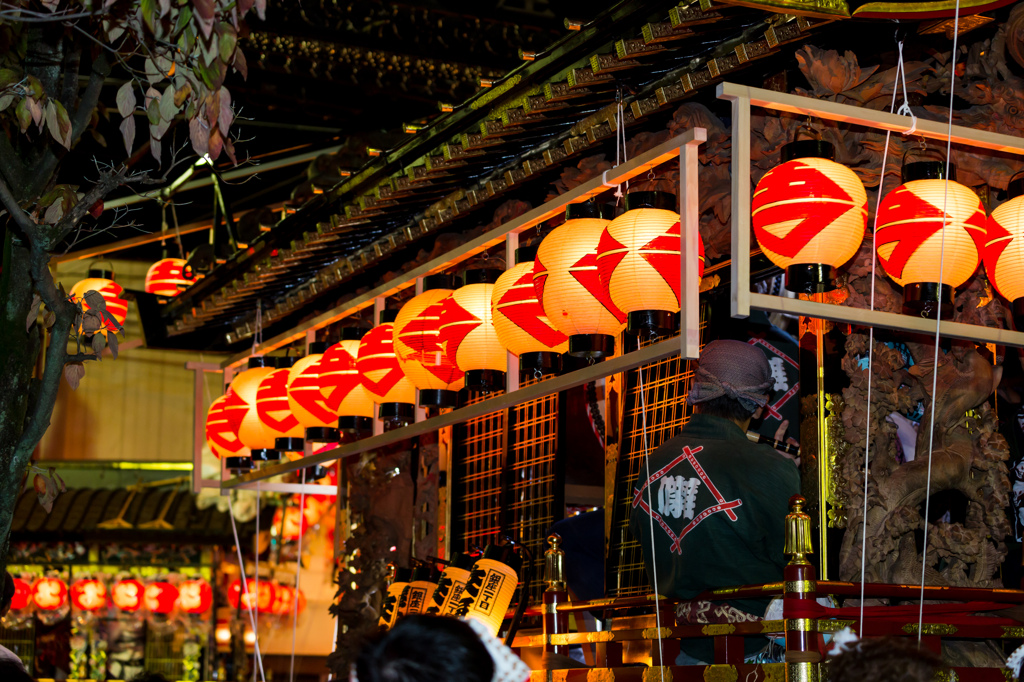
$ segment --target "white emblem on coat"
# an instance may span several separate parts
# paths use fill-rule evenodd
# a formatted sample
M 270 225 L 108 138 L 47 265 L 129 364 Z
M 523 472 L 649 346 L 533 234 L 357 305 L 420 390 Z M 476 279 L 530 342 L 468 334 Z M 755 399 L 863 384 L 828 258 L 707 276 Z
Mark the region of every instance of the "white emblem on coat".
M 785 391 L 789 390 L 789 385 L 785 370 L 783 358 L 779 357 L 772 357 L 769 361 L 773 379 L 776 381 L 772 390 L 779 391 Z
M 696 496 L 701 482 L 700 478 L 686 478 L 682 476 L 663 476 L 661 482 L 658 493 L 659 512 L 664 516 L 670 516 L 674 518 L 680 518 L 693 519 L 695 511 Z

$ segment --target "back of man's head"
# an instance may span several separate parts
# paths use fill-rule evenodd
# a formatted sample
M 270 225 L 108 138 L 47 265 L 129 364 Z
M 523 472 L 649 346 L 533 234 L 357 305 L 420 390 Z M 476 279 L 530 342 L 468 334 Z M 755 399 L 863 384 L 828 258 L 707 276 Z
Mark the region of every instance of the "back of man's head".
M 717 340 L 707 344 L 701 352 L 696 371 L 687 400 L 697 412 L 717 416 L 739 422 L 749 419 L 758 409 L 767 403 L 769 392 L 775 382 L 767 359 L 760 349 L 750 344 L 735 340 Z
M 14 661 L 6 659 L 0 659 L 0 679 L 4 682 L 33 682 L 33 678 L 26 672 L 24 668 Z
M 935 670 L 941 665 L 941 659 L 929 650 L 919 647 L 917 641 L 898 638 L 862 639 L 848 650 L 832 658 L 829 667 L 829 682 L 933 682 Z

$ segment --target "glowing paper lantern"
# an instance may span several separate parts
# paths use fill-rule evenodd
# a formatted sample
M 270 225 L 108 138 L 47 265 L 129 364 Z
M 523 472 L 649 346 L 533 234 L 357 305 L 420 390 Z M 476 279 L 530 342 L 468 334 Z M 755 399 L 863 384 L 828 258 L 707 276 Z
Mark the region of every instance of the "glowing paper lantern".
M 247 406 L 230 391 L 226 394 L 218 397 L 213 400 L 208 410 L 205 425 L 206 440 L 213 453 L 218 459 L 248 456 L 247 449 L 238 436 L 238 432 L 243 418 L 248 410 Z
M 399 311 L 385 310 L 380 313 L 380 324 L 365 335 L 360 342 L 357 367 L 367 391 L 379 406 L 379 416 L 387 422 L 394 423 L 406 423 L 414 419 L 415 387 L 403 373 L 393 346 L 393 323 Z
M 516 265 L 503 273 L 494 284 L 491 301 L 492 321 L 501 346 L 520 358 L 520 371 L 524 373 L 556 373 L 560 367 L 560 355 L 568 350 L 568 336 L 551 326 L 538 299 L 533 281 L 536 247 L 521 247 L 515 252 Z
M 625 196 L 625 212 L 607 225 L 599 241 L 597 259 L 599 280 L 607 288 L 613 304 L 627 316 L 627 330 L 634 332 L 642 330 L 671 331 L 679 326 L 674 314 L 680 312 L 681 291 L 680 222 L 675 195 L 663 192 L 634 192 Z M 698 278 L 689 286 L 699 286 L 699 279 L 703 272 L 703 244 L 699 237 Z
M 405 596 L 405 603 L 399 605 L 400 611 L 403 615 L 423 613 L 432 602 L 434 593 L 438 586 L 439 572 L 432 566 L 421 564 L 413 570 L 408 591 Z
M 67 603 L 68 593 L 67 586 L 64 581 L 58 578 L 49 576 L 37 579 L 32 586 L 32 600 L 38 609 L 45 611 L 54 611 L 60 609 Z
M 313 442 L 336 442 L 341 438 L 336 425 L 339 415 L 328 406 L 328 396 L 333 392 L 334 386 L 327 383 L 331 376 L 325 376 L 322 381 L 320 374 L 321 360 L 328 346 L 323 342 L 310 343 L 308 354 L 291 368 L 288 383 L 288 401 L 293 413 L 305 429 L 305 438 Z
M 1024 178 L 1012 178 L 1008 188 L 1009 199 L 995 209 L 989 217 L 987 225 L 987 243 L 983 257 L 987 274 L 994 287 L 1005 298 L 1011 302 L 1016 330 L 1021 331 L 1024 327 Z
M 391 629 L 399 617 L 399 604 L 403 595 L 408 591 L 411 574 L 411 570 L 407 568 L 398 568 L 391 565 L 392 573 L 389 585 L 381 606 L 381 613 L 378 624 L 382 629 Z
M 151 613 L 164 615 L 170 613 L 173 609 L 178 599 L 179 593 L 178 589 L 170 583 L 165 581 L 157 581 L 147 584 L 144 591 L 143 601 L 146 607 Z
M 611 208 L 590 203 L 569 205 L 566 210 L 566 222 L 549 233 L 540 244 L 534 266 L 534 284 L 538 298 L 551 325 L 569 337 L 569 352 L 572 356 L 599 359 L 614 354 L 615 338 L 623 328 L 626 317 L 612 301 L 608 291 L 601 283 L 597 267 L 597 250 L 600 239 L 611 218 Z
M 290 368 L 282 367 L 282 364 L 293 364 L 294 358 L 277 358 L 277 369 L 267 375 L 259 384 L 256 401 L 256 411 L 259 422 L 274 440 L 274 449 L 281 451 L 298 452 L 303 450 L 304 446 L 303 436 L 305 431 L 290 407 L 288 392 L 288 384 L 290 376 Z
M 247 594 L 243 594 L 241 579 L 234 579 L 228 586 L 228 600 L 232 608 L 239 608 L 248 609 L 250 605 L 255 606 L 256 610 L 261 613 L 269 612 L 273 603 L 275 594 L 275 586 L 272 582 L 265 580 L 259 580 L 257 599 L 257 586 L 255 578 L 246 578 L 246 585 Z
M 791 292 L 810 293 L 829 291 L 835 288 L 835 269 L 845 263 L 857 253 L 864 236 L 868 216 L 866 192 L 861 181 L 851 169 L 834 162 L 834 145 L 816 140 L 803 140 L 788 144 L 781 150 L 784 162 L 763 175 L 754 192 L 751 216 L 754 231 L 765 257 L 786 271 L 786 286 Z
M 143 603 L 143 599 L 144 587 L 141 582 L 135 579 L 124 579 L 115 583 L 111 590 L 111 597 L 114 604 L 121 610 L 126 612 L 133 613 L 139 610 Z
M 469 554 L 461 553 L 456 556 L 451 564 L 444 569 L 438 582 L 430 603 L 425 610 L 425 613 L 436 615 L 452 615 L 459 605 L 476 559 Z
M 113 280 L 113 271 L 98 269 L 89 269 L 87 278 L 76 283 L 69 292 L 69 296 L 77 303 L 81 303 L 83 312 L 91 309 L 84 299 L 89 291 L 95 291 L 102 296 L 105 303 L 106 312 L 116 321 L 116 326 L 104 315 L 101 327 L 96 333 L 105 335 L 109 332 L 117 332 L 119 327 L 123 327 L 127 314 L 128 305 L 126 300 L 122 299 L 123 288 Z
M 167 297 L 173 297 L 192 284 L 193 280 L 185 277 L 186 260 L 177 258 L 165 258 L 154 263 L 148 270 L 144 282 L 144 289 L 146 293 Z
M 275 615 L 285 615 L 290 614 L 296 609 L 296 595 L 298 595 L 297 601 L 298 613 L 302 613 L 306 606 L 306 599 L 301 589 L 297 590 L 293 587 L 289 585 L 277 584 L 275 588 L 275 597 L 270 612 Z
M 458 617 L 475 619 L 487 625 L 493 634 L 497 635 L 513 597 L 518 581 L 517 573 L 521 565 L 521 561 L 508 545 L 501 547 L 490 545 L 485 549 L 483 557 L 475 563 L 459 604 L 454 613 Z
M 251 357 L 248 362 L 248 368 L 237 376 L 231 383 L 230 388 L 236 398 L 246 405 L 246 411 L 240 423 L 239 436 L 241 441 L 250 451 L 251 458 L 246 467 L 245 457 L 240 457 L 227 463 L 229 469 L 241 469 L 252 468 L 252 461 L 272 461 L 280 459 L 280 453 L 274 449 L 275 439 L 274 433 L 260 421 L 256 405 L 259 386 L 275 369 L 271 357 Z
M 407 378 L 419 391 L 419 405 L 433 407 L 456 407 L 458 403 L 458 391 L 464 383 L 464 373 L 442 349 L 440 339 L 440 323 L 443 307 L 453 291 L 462 284 L 457 277 L 449 275 L 434 275 L 423 278 L 423 292 L 405 303 L 397 315 L 393 328 L 394 348 L 399 364 Z
M 878 212 L 876 246 L 879 261 L 889 277 L 904 287 L 904 313 L 934 318 L 941 299 L 942 318 L 952 317 L 954 289 L 966 282 L 976 270 L 986 242 L 986 214 L 978 196 L 968 188 L 954 181 L 955 167 L 950 167 L 949 183 L 944 179 L 945 166 L 944 162 L 918 162 L 904 165 L 902 184 L 883 198 Z M 940 259 L 943 263 L 940 282 Z
M 182 582 L 179 587 L 179 603 L 183 611 L 189 614 L 203 614 L 211 608 L 213 601 L 212 588 L 206 580 L 200 579 L 191 579 Z
M 358 431 L 371 429 L 374 410 L 372 397 L 364 385 L 357 366 L 360 339 L 366 334 L 367 330 L 353 327 L 346 327 L 341 330 L 342 336 L 341 340 L 328 348 L 321 359 L 320 376 L 322 381 L 334 388 L 326 397 L 326 405 L 329 410 L 338 415 L 338 429 Z
M 443 350 L 453 364 L 465 373 L 465 387 L 472 391 L 490 392 L 503 389 L 505 385 L 505 373 L 507 366 L 507 354 L 500 342 L 492 322 L 491 301 L 494 283 L 503 272 L 496 269 L 465 270 L 464 277 L 465 285 L 451 294 L 443 303 L 440 314 L 439 340 Z
M 107 606 L 107 593 L 105 585 L 100 580 L 93 578 L 79 579 L 72 583 L 70 591 L 71 602 L 78 609 L 91 612 L 99 610 Z
M 16 610 L 20 610 L 25 608 L 31 603 L 32 597 L 32 587 L 28 582 L 20 578 L 13 578 L 14 592 L 11 602 L 11 609 Z

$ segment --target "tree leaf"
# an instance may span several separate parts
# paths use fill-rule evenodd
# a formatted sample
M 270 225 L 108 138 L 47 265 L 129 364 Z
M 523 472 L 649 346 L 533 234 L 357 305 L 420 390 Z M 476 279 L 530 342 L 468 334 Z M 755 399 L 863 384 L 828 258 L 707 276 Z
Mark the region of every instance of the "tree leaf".
M 119 113 L 124 117 L 130 116 L 134 111 L 137 101 L 133 86 L 134 82 L 129 80 L 118 89 L 116 96 L 116 100 Z
M 155 62 L 151 59 L 146 59 L 145 62 L 144 67 L 147 79 L 151 84 L 158 82 L 163 79 L 163 75 L 160 71 Z
M 48 469 L 50 477 L 54 482 L 57 487 L 58 491 L 62 493 L 67 491 L 66 485 L 63 480 L 59 475 L 54 467 L 49 467 Z
M 119 128 L 122 134 L 124 143 L 128 154 L 131 155 L 133 150 L 133 146 L 136 129 L 134 116 L 129 116 L 123 120 Z
M 22 98 L 17 105 L 15 113 L 18 120 L 21 132 L 25 133 L 32 121 L 32 116 L 28 106 L 28 98 Z
M 101 359 L 103 350 L 106 346 L 106 337 L 102 334 L 94 334 L 90 343 L 94 355 L 96 355 L 97 361 Z
M 160 99 L 160 106 L 159 111 L 161 119 L 167 122 L 171 121 L 177 113 L 179 107 L 175 102 L 175 90 L 173 85 L 168 85 Z
M 63 141 L 57 116 L 55 101 L 51 99 L 47 103 L 43 109 L 46 127 L 48 128 L 53 138 L 59 143 L 63 144 Z
M 173 100 L 176 107 L 179 108 L 183 105 L 188 97 L 192 92 L 192 86 L 186 81 L 175 91 Z
M 55 486 L 48 485 L 46 477 L 40 474 L 36 474 L 33 479 L 33 487 L 37 494 L 38 501 L 43 508 L 49 513 L 51 512 L 56 490 Z
M 147 116 L 148 120 L 151 125 L 157 125 L 161 119 L 159 99 L 154 99 L 149 102 L 147 109 Z
M 161 140 L 153 135 L 153 128 L 151 125 L 150 153 L 159 165 L 161 161 L 162 148 Z
M 7 68 L 0 68 L 0 88 L 4 88 L 17 82 L 21 79 L 17 71 Z
M 189 121 L 189 132 L 193 148 L 197 155 L 202 156 L 209 152 L 209 131 L 201 117 L 197 116 Z
M 246 59 L 242 50 L 236 48 L 233 65 L 236 71 L 247 81 L 248 72 Z
M 217 129 L 210 130 L 208 145 L 209 143 L 209 154 L 212 160 L 216 160 L 219 156 L 222 150 L 223 144 L 223 138 Z
M 161 119 L 157 125 L 150 125 L 150 134 L 153 139 L 161 141 L 170 126 L 171 122 L 168 120 Z
M 0 95 L 0 112 L 6 110 L 15 100 L 14 95 L 7 94 L 5 95 Z
M 118 356 L 118 348 L 119 342 L 116 334 L 109 334 L 107 338 L 107 343 L 109 348 L 111 352 L 112 358 L 116 360 Z
M 192 4 L 195 8 L 198 17 L 212 21 L 215 15 L 215 0 L 194 0 Z
M 98 291 L 90 290 L 85 293 L 84 300 L 86 305 L 90 310 L 105 311 L 106 309 L 106 301 Z
M 33 294 L 30 310 L 26 322 L 26 331 L 30 330 L 32 326 L 37 321 L 41 303 L 41 299 L 38 294 Z
M 255 0 L 254 6 L 258 17 L 261 21 L 265 21 L 266 5 L 266 0 Z
M 56 320 L 56 314 L 51 310 L 46 310 L 43 317 L 43 324 L 45 328 L 49 329 L 55 324 Z
M 82 314 L 81 331 L 85 334 L 93 334 L 99 331 L 103 327 L 101 314 L 95 311 L 89 310 Z
M 37 99 L 30 97 L 27 100 L 27 105 L 31 114 L 33 122 L 37 125 L 41 125 L 43 121 L 43 110 Z
M 227 137 L 228 131 L 233 120 L 234 116 L 231 104 L 231 96 L 229 91 L 222 86 L 219 93 L 219 100 L 220 108 L 218 122 L 218 128 L 223 137 Z
M 237 34 L 233 26 L 225 22 L 221 22 L 218 27 L 218 33 L 220 34 L 219 45 L 219 55 L 221 60 L 226 63 L 229 63 L 237 45 Z
M 68 113 L 62 104 L 58 100 L 53 100 L 56 111 L 57 122 L 62 138 L 57 140 L 67 149 L 70 150 L 71 146 L 72 125 Z
M 161 18 L 162 17 L 166 16 L 169 12 L 171 8 L 171 0 L 159 0 L 160 14 Z
M 187 3 L 185 6 L 181 7 L 178 13 L 174 28 L 171 34 L 176 36 L 181 34 L 185 30 L 192 18 L 193 14 L 192 8 Z
M 65 213 L 62 200 L 58 199 L 49 206 L 45 212 L 43 218 L 46 223 L 52 225 L 56 224 Z
M 77 389 L 81 380 L 84 376 L 85 371 L 83 363 L 79 362 L 65 364 L 64 370 L 64 376 L 67 382 L 73 391 Z

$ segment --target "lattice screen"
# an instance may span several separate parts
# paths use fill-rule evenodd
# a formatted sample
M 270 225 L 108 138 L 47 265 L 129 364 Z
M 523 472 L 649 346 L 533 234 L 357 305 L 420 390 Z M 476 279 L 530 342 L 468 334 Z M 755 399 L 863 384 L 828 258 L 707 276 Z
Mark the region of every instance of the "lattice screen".
M 501 530 L 527 547 L 535 559 L 529 592 L 531 603 L 539 601 L 543 586 L 543 553 L 546 548 L 545 531 L 564 514 L 563 481 L 557 463 L 559 397 L 555 394 L 517 405 L 506 413 L 500 411 L 456 426 L 453 456 L 454 488 L 452 515 L 454 522 L 453 550 L 468 551 L 474 546 L 483 547 Z
M 696 361 L 681 361 L 676 355 L 624 373 L 623 381 L 623 415 L 620 433 L 620 454 L 615 481 L 615 491 L 607 567 L 606 597 L 619 597 L 648 594 L 650 589 L 639 543 L 633 538 L 628 527 L 633 487 L 644 461 L 645 448 L 650 452 L 677 434 L 692 414 L 686 400 Z M 701 326 L 701 341 L 703 345 L 706 312 L 702 305 Z M 646 412 L 644 417 L 641 408 L 641 382 Z M 644 442 L 645 424 L 647 437 Z

